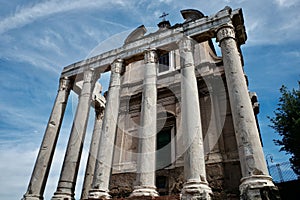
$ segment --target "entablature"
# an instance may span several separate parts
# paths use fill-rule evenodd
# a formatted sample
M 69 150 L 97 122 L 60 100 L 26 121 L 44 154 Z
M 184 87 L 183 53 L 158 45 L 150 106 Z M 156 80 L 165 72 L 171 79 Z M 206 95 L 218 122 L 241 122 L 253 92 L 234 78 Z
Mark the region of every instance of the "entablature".
M 238 45 L 245 44 L 246 36 L 242 12 L 241 8 L 232 11 L 230 7 L 226 7 L 214 15 L 207 17 L 207 16 L 196 20 L 183 23 L 169 29 L 160 30 L 156 32 L 147 35 L 129 43 L 125 44 L 121 47 L 84 60 L 78 62 L 70 65 L 64 68 L 61 75 L 63 77 L 73 77 L 82 74 L 85 68 L 94 68 L 98 74 L 110 70 L 110 64 L 117 59 L 122 59 L 125 61 L 125 65 L 138 60 L 142 60 L 144 51 L 149 48 L 155 48 L 159 50 L 170 51 L 178 48 L 176 43 L 183 37 L 190 37 L 198 42 L 202 42 L 216 37 L 216 31 L 221 27 L 225 25 L 232 24 L 235 28 Z

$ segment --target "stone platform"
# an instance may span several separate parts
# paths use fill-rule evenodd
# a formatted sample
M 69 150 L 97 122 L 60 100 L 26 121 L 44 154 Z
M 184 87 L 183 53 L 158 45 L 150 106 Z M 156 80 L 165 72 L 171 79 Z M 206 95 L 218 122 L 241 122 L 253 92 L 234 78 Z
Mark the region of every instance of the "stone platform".
M 152 197 L 148 196 L 150 197 L 133 197 L 129 198 L 131 197 L 125 198 L 113 198 L 113 200 L 180 200 L 180 196 L 178 195 L 169 195 L 171 196 L 166 196 Z

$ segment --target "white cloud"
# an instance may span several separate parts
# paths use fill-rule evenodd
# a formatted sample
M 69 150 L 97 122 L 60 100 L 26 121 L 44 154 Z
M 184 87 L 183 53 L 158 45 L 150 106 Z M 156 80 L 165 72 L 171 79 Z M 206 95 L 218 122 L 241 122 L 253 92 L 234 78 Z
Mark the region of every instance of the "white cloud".
M 0 33 L 6 33 L 1 35 L 0 44 L 1 58 L 7 58 L 11 61 L 25 62 L 52 72 L 51 76 L 57 77 L 65 63 L 69 64 L 85 57 L 92 48 L 101 42 L 91 53 L 93 55 L 122 45 L 123 39 L 117 35 L 110 37 L 116 33 L 136 27 L 143 23 L 147 26 L 156 26 L 162 11 L 168 12 L 172 24 L 181 22 L 180 10 L 189 8 L 198 9 L 206 15 L 211 15 L 222 9 L 228 4 L 234 9 L 242 7 L 243 9 L 248 37 L 246 48 L 252 48 L 266 44 L 282 44 L 299 39 L 299 19 L 298 10 L 295 6 L 297 1 L 293 0 L 261 1 L 247 1 L 243 0 L 235 1 L 218 0 L 210 2 L 189 0 L 180 2 L 172 0 L 162 1 L 152 1 L 140 0 L 126 1 L 120 0 L 112 2 L 108 0 L 95 1 L 91 0 L 50 0 L 41 2 L 19 7 L 14 12 L 11 10 L 1 14 L 0 25 Z M 0 151 L 0 166 L 1 180 L 0 189 L 1 197 L 6 200 L 19 199 L 25 193 L 36 157 L 37 149 L 45 129 L 49 115 L 41 113 L 41 108 L 32 99 L 32 94 L 20 93 L 15 94 L 13 90 L 22 90 L 26 87 L 32 86 L 32 90 L 28 90 L 40 98 L 44 106 L 50 106 L 48 113 L 50 113 L 55 93 L 47 94 L 43 93 L 41 89 L 49 91 L 49 87 L 36 89 L 34 81 L 27 84 L 31 78 L 41 77 L 47 81 L 38 84 L 54 84 L 56 92 L 58 82 L 49 81 L 49 74 L 39 70 L 27 69 L 25 64 L 23 72 L 19 69 L 8 71 L 12 73 L 0 74 L 15 81 L 8 82 L 2 78 L 1 87 L 16 99 L 10 98 L 13 105 L 0 102 L 4 122 L 9 122 L 21 130 L 9 132 L 2 128 L 0 132 L 14 137 L 9 146 Z M 245 57 L 246 65 L 252 59 L 258 59 L 251 71 L 260 71 L 254 76 L 249 76 L 251 88 L 259 89 L 262 95 L 272 94 L 268 100 L 261 95 L 260 100 L 265 100 L 264 109 L 270 101 L 277 86 L 290 78 L 289 74 L 295 73 L 296 68 L 291 67 L 291 60 L 299 61 L 299 51 L 291 49 L 286 52 L 286 56 L 276 54 L 272 51 L 260 49 L 261 56 Z M 59 141 L 61 145 L 57 150 L 46 188 L 45 199 L 50 199 L 56 188 L 66 145 L 70 132 L 70 128 L 74 115 L 65 117 Z M 272 60 L 271 56 L 264 55 L 268 52 L 277 58 L 288 59 L 285 61 L 290 68 L 279 67 L 279 62 L 274 63 L 256 64 L 266 60 Z M 84 169 L 81 166 L 76 193 L 76 197 L 80 194 Z M 71 102 L 73 96 L 76 101 L 77 95 L 71 95 L 68 104 L 73 107 L 72 112 L 76 109 L 76 104 Z M 21 99 L 33 108 L 25 108 L 15 100 Z M 108 82 L 109 73 L 105 73 L 100 80 Z M 0 148 L 8 145 L 7 141 L 0 140 Z M 85 167 L 86 153 L 85 151 L 81 165 Z M 16 146 L 31 141 L 36 144 L 28 144 L 22 147 Z M 44 99 L 46 95 L 48 99 L 53 98 L 49 102 Z M 123 33 L 122 38 L 126 37 L 129 33 Z M 12 69 L 16 66 L 8 62 Z M 31 126 L 30 130 L 25 130 L 27 126 Z M 267 81 L 269 77 L 273 81 Z M 17 192 L 11 193 L 12 190 Z M 111 9 L 112 5 L 116 5 Z
M 33 150 L 26 150 L 22 148 L 14 146 L 14 148 L 10 147 L 11 148 L 0 149 L 0 177 L 1 181 L 0 186 L 1 199 L 19 199 L 23 196 L 22 191 L 28 184 L 30 171 L 33 167 L 34 160 L 37 154 L 37 149 Z M 9 186 L 9 190 L 8 187 L 6 187 Z
M 292 6 L 297 3 L 298 0 L 275 0 L 276 4 L 280 7 L 288 7 Z
M 21 27 L 38 19 L 46 16 L 58 13 L 81 9 L 93 8 L 103 8 L 107 4 L 113 4 L 109 1 L 105 0 L 96 0 L 92 1 L 88 0 L 72 0 L 74 1 L 66 0 L 52 0 L 40 3 L 39 3 L 29 7 L 23 7 L 18 9 L 16 13 L 11 16 L 4 18 L 0 23 L 0 34 L 13 29 Z M 126 4 L 123 1 L 119 0 L 115 2 L 115 4 L 123 6 Z

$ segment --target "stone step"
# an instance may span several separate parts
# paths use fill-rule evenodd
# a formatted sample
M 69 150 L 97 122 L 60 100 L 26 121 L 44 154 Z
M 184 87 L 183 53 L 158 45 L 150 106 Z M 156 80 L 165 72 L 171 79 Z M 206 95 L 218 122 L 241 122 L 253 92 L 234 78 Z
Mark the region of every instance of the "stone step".
M 136 197 L 120 198 L 113 198 L 113 200 L 180 200 L 180 196 L 178 195 L 171 195 L 169 196 L 150 197 Z

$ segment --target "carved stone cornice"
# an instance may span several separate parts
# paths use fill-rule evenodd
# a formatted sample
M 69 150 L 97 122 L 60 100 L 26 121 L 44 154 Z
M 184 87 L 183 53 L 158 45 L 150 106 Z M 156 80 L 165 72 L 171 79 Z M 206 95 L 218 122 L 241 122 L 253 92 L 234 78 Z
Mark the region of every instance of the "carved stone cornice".
M 100 72 L 104 72 L 116 58 L 121 58 L 126 61 L 141 56 L 145 50 L 150 47 L 158 49 L 162 48 L 168 51 L 174 50 L 177 47 L 176 42 L 184 36 L 188 36 L 194 38 L 198 42 L 206 41 L 209 38 L 215 37 L 218 28 L 230 23 L 234 25 L 237 36 L 236 36 L 239 44 L 244 44 L 246 37 L 243 18 L 241 9 L 232 10 L 227 8 L 222 10 L 214 15 L 208 17 L 204 17 L 175 27 L 173 28 L 158 32 L 154 34 L 149 34 L 127 44 L 125 44 L 121 47 L 101 54 L 76 63 L 70 65 L 64 68 L 61 76 L 75 76 L 82 73 L 85 66 L 89 66 L 96 69 Z

